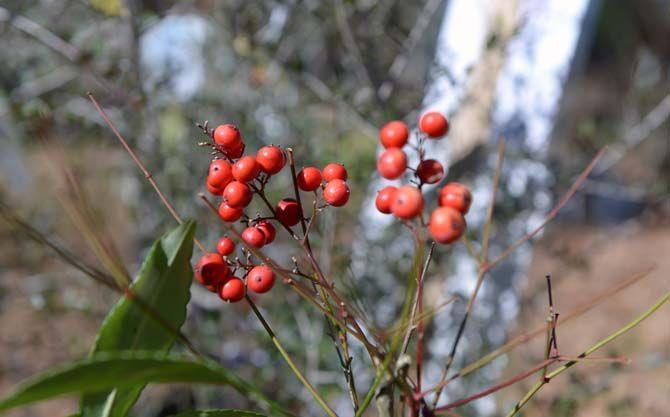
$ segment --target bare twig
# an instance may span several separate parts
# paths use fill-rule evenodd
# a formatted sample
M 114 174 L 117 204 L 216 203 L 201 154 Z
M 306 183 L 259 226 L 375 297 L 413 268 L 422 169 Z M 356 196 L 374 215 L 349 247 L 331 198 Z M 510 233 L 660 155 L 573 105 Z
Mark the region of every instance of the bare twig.
M 111 120 L 107 115 L 93 95 L 90 91 L 87 95 L 98 111 L 100 115 L 113 132 L 118 140 L 122 145 L 138 167 L 142 172 L 159 197 L 162 202 L 172 216 L 179 224 L 183 224 L 183 220 L 161 190 L 152 175 L 132 149 Z M 205 248 L 200 241 L 194 238 L 194 242 L 204 254 L 207 252 Z

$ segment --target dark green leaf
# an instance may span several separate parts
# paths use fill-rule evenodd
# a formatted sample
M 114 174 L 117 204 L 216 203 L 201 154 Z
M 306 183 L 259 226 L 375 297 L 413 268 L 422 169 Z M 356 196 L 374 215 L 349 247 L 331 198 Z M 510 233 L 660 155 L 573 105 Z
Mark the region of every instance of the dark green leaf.
M 229 385 L 245 396 L 269 409 L 271 415 L 294 416 L 284 410 L 276 403 L 264 396 L 259 389 L 227 370 L 212 362 L 194 362 L 179 356 L 166 355 L 162 352 L 149 352 L 127 351 L 100 353 L 82 361 L 56 368 L 44 374 L 34 377 L 20 385 L 12 394 L 0 401 L 0 411 L 65 394 L 99 392 L 116 388 L 123 389 L 150 383 L 183 383 Z
M 189 220 L 171 231 L 155 242 L 144 261 L 137 278 L 130 287 L 137 298 L 160 317 L 176 331 L 183 325 L 186 315 L 186 306 L 190 298 L 189 290 L 192 279 L 190 260 L 193 248 L 194 222 Z M 101 327 L 91 354 L 125 350 L 146 350 L 167 352 L 175 341 L 176 335 L 140 308 L 136 301 L 123 297 L 108 314 Z M 81 400 L 81 417 L 124 417 L 137 399 L 144 386 L 139 385 L 110 391 L 94 392 L 83 396 Z

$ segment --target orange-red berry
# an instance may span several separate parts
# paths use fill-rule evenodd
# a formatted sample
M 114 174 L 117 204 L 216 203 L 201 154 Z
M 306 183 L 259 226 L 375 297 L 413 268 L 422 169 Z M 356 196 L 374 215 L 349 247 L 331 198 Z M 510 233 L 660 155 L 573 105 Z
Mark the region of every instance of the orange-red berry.
M 422 116 L 419 123 L 419 127 L 421 131 L 425 133 L 428 137 L 433 138 L 439 138 L 447 134 L 449 128 L 449 124 L 447 119 L 441 114 L 437 112 L 428 112 Z
M 226 148 L 225 153 L 229 158 L 234 159 L 240 158 L 243 154 L 246 146 L 243 141 L 240 141 L 238 145 L 234 146 L 233 148 L 227 149 Z
M 389 148 L 381 154 L 377 162 L 377 169 L 381 176 L 388 179 L 395 179 L 403 175 L 407 167 L 407 155 L 399 148 Z
M 378 191 L 375 202 L 376 208 L 382 213 L 387 214 L 391 214 L 391 207 L 395 199 L 397 192 L 397 187 L 393 186 L 387 186 Z
M 407 142 L 409 135 L 409 130 L 407 126 L 404 122 L 395 120 L 388 123 L 381 128 L 379 135 L 382 145 L 386 148 L 402 148 Z
M 245 292 L 245 287 L 244 283 L 240 278 L 235 277 L 230 279 L 221 286 L 219 291 L 219 295 L 222 300 L 229 302 L 235 302 L 239 301 L 244 298 Z
M 459 211 L 449 207 L 437 207 L 431 215 L 428 228 L 431 235 L 436 242 L 444 244 L 450 243 L 460 238 L 464 232 L 466 227 L 466 223 L 464 217 Z
M 211 194 L 216 195 L 222 195 L 224 190 L 223 188 L 219 188 L 214 186 L 208 182 L 206 182 L 206 185 L 207 189 Z
M 231 207 L 225 201 L 220 204 L 218 211 L 219 214 L 222 219 L 227 222 L 232 222 L 236 221 L 241 218 L 244 213 L 244 209 L 241 207 Z
M 260 171 L 260 166 L 257 162 L 255 158 L 251 156 L 244 156 L 237 160 L 232 167 L 232 176 L 238 181 L 246 183 L 256 178 Z
M 213 187 L 221 189 L 225 188 L 225 186 L 233 180 L 233 176 L 232 169 L 230 163 L 224 160 L 218 159 L 211 161 L 209 169 L 207 179 L 207 183 Z
M 225 256 L 227 256 L 231 254 L 235 251 L 235 244 L 233 240 L 231 238 L 227 237 L 223 237 L 221 238 L 220 238 L 217 244 L 217 251 L 220 255 Z
M 224 201 L 226 201 L 229 206 L 234 207 L 245 207 L 251 202 L 253 195 L 252 191 L 245 183 L 237 181 L 231 181 L 225 188 L 223 194 Z
M 264 293 L 270 290 L 273 286 L 275 282 L 275 275 L 272 269 L 264 265 L 252 267 L 246 278 L 247 287 L 252 291 L 256 293 Z
M 405 185 L 407 186 L 402 186 L 397 189 L 395 198 L 391 206 L 391 210 L 394 215 L 402 219 L 410 219 L 415 217 L 420 214 L 424 204 L 422 195 L 419 189 L 413 186 Z
M 443 178 L 444 174 L 444 170 L 443 165 L 439 162 L 433 159 L 421 161 L 416 170 L 416 174 L 419 179 L 424 183 L 430 184 L 434 184 L 438 182 Z
M 336 163 L 330 163 L 323 168 L 322 175 L 324 181 L 329 182 L 335 179 L 339 179 L 345 181 L 347 180 L 348 174 L 346 168 L 342 164 Z
M 196 264 L 194 270 L 196 279 L 203 285 L 214 285 L 225 281 L 229 276 L 231 272 L 230 269 L 220 254 L 216 253 L 208 253 L 203 255 Z
M 260 231 L 264 233 L 265 237 L 265 245 L 272 243 L 275 239 L 276 235 L 276 229 L 273 224 L 268 221 L 264 220 L 259 222 L 256 226 Z
M 239 146 L 242 141 L 241 135 L 238 129 L 235 125 L 229 124 L 221 125 L 215 128 L 213 136 L 216 144 L 220 146 L 226 150 L 234 149 Z
M 440 191 L 439 196 L 439 205 L 455 209 L 463 214 L 467 213 L 470 207 L 472 200 L 472 196 L 470 190 L 465 186 L 456 182 L 447 183 Z
M 305 167 L 298 173 L 297 178 L 297 183 L 299 188 L 304 191 L 313 191 L 317 189 L 321 184 L 322 180 L 322 176 L 321 172 L 318 168 L 314 167 Z
M 268 174 L 273 175 L 279 172 L 284 166 L 286 161 L 284 153 L 279 147 L 270 145 L 272 146 L 266 146 L 262 148 L 257 152 L 256 159 L 262 170 Z
M 332 179 L 325 187 L 323 193 L 324 200 L 330 205 L 336 207 L 342 206 L 346 204 L 349 198 L 350 190 L 346 182 L 340 179 Z
M 293 199 L 287 198 L 279 201 L 275 209 L 276 216 L 279 221 L 285 225 L 290 226 L 296 225 L 300 221 L 299 208 L 297 202 Z
M 265 235 L 262 231 L 255 227 L 247 227 L 242 233 L 242 239 L 249 245 L 257 248 L 261 248 L 265 243 L 266 239 Z

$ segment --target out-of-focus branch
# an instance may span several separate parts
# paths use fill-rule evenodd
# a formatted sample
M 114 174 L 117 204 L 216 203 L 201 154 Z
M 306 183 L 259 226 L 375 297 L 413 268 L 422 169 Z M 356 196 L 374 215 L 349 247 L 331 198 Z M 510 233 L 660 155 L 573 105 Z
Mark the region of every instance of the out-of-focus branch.
M 388 77 L 379 88 L 377 93 L 380 99 L 384 102 L 388 101 L 392 94 L 396 83 L 402 74 L 408 64 L 411 52 L 415 49 L 419 42 L 422 38 L 433 16 L 442 2 L 442 0 L 428 0 L 424 6 L 416 20 L 414 25 L 409 34 L 403 43 L 401 51 L 394 59 L 390 67 Z
M 75 62 L 81 57 L 81 51 L 75 46 L 55 34 L 36 22 L 22 15 L 18 14 L 13 15 L 8 9 L 0 6 L 0 21 L 9 21 L 12 26 L 21 31 L 33 37 L 46 46 L 57 52 L 65 57 L 70 61 Z

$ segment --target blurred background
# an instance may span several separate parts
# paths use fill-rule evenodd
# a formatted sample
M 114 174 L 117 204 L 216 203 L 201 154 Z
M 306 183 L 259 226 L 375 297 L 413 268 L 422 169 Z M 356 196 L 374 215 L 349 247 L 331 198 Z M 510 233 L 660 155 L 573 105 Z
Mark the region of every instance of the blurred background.
M 375 213 L 371 199 L 384 183 L 374 174 L 378 128 L 390 119 L 402 119 L 414 126 L 423 110 L 439 110 L 451 119 L 451 132 L 445 140 L 431 143 L 431 156 L 449 165 L 448 179 L 462 181 L 473 188 L 474 204 L 468 219 L 470 237 L 477 246 L 489 202 L 499 138 L 506 137 L 507 147 L 493 227 L 492 256 L 537 226 L 599 149 L 609 149 L 577 195 L 541 235 L 521 247 L 486 279 L 454 366 L 461 366 L 544 322 L 546 314 L 545 274 L 552 274 L 558 312 L 569 312 L 638 272 L 654 268 L 646 277 L 560 329 L 558 340 L 562 354 L 576 354 L 629 321 L 670 287 L 670 2 L 666 0 L 288 0 L 164 1 L 142 0 L 2 0 L 0 12 L 0 202 L 51 238 L 89 261 L 96 259 L 66 211 L 62 166 L 71 169 L 88 196 L 100 233 L 116 245 L 128 270 L 134 273 L 152 241 L 174 223 L 85 96 L 89 90 L 97 97 L 183 215 L 198 220 L 197 236 L 212 246 L 222 232 L 217 219 L 199 202 L 209 159 L 195 122 L 237 123 L 251 149 L 270 143 L 294 147 L 300 165 L 342 162 L 349 171 L 352 198 L 345 208 L 327 211 L 319 223 L 316 244 L 322 264 L 375 326 L 389 326 L 400 308 L 413 250 L 409 233 L 392 220 Z M 53 365 L 87 355 L 103 316 L 118 296 L 61 263 L 52 252 L 28 240 L 1 221 L 0 225 L 0 393 L 5 393 L 18 382 Z M 670 416 L 670 330 L 665 309 L 602 353 L 633 358 L 632 365 L 586 364 L 554 381 L 527 407 L 526 416 Z M 213 295 L 194 285 L 185 332 L 199 347 L 303 416 L 321 414 L 275 353 L 267 337 L 244 305 L 224 305 Z M 342 416 L 352 414 L 343 379 L 321 316 L 282 286 L 258 301 L 292 355 Z M 467 298 L 473 289 L 477 270 L 462 244 L 439 249 L 428 276 L 428 305 L 435 308 L 454 294 L 460 298 L 431 318 L 425 386 L 437 382 Z M 138 416 L 162 416 L 187 408 L 250 407 L 246 400 L 228 389 L 172 385 L 147 388 L 133 412 Z M 527 344 L 450 387 L 442 401 L 455 400 L 540 362 L 543 341 Z M 531 380 L 457 410 L 467 416 L 500 416 L 528 389 Z M 77 399 L 65 398 L 9 412 L 9 416 L 65 416 L 76 411 Z M 354 368 L 360 393 L 367 392 L 372 375 L 360 346 L 354 345 Z M 270 249 L 272 256 L 289 265 L 292 246 L 279 244 Z M 284 175 L 273 185 L 273 199 L 285 195 L 291 181 Z M 434 190 L 425 196 L 434 205 Z

